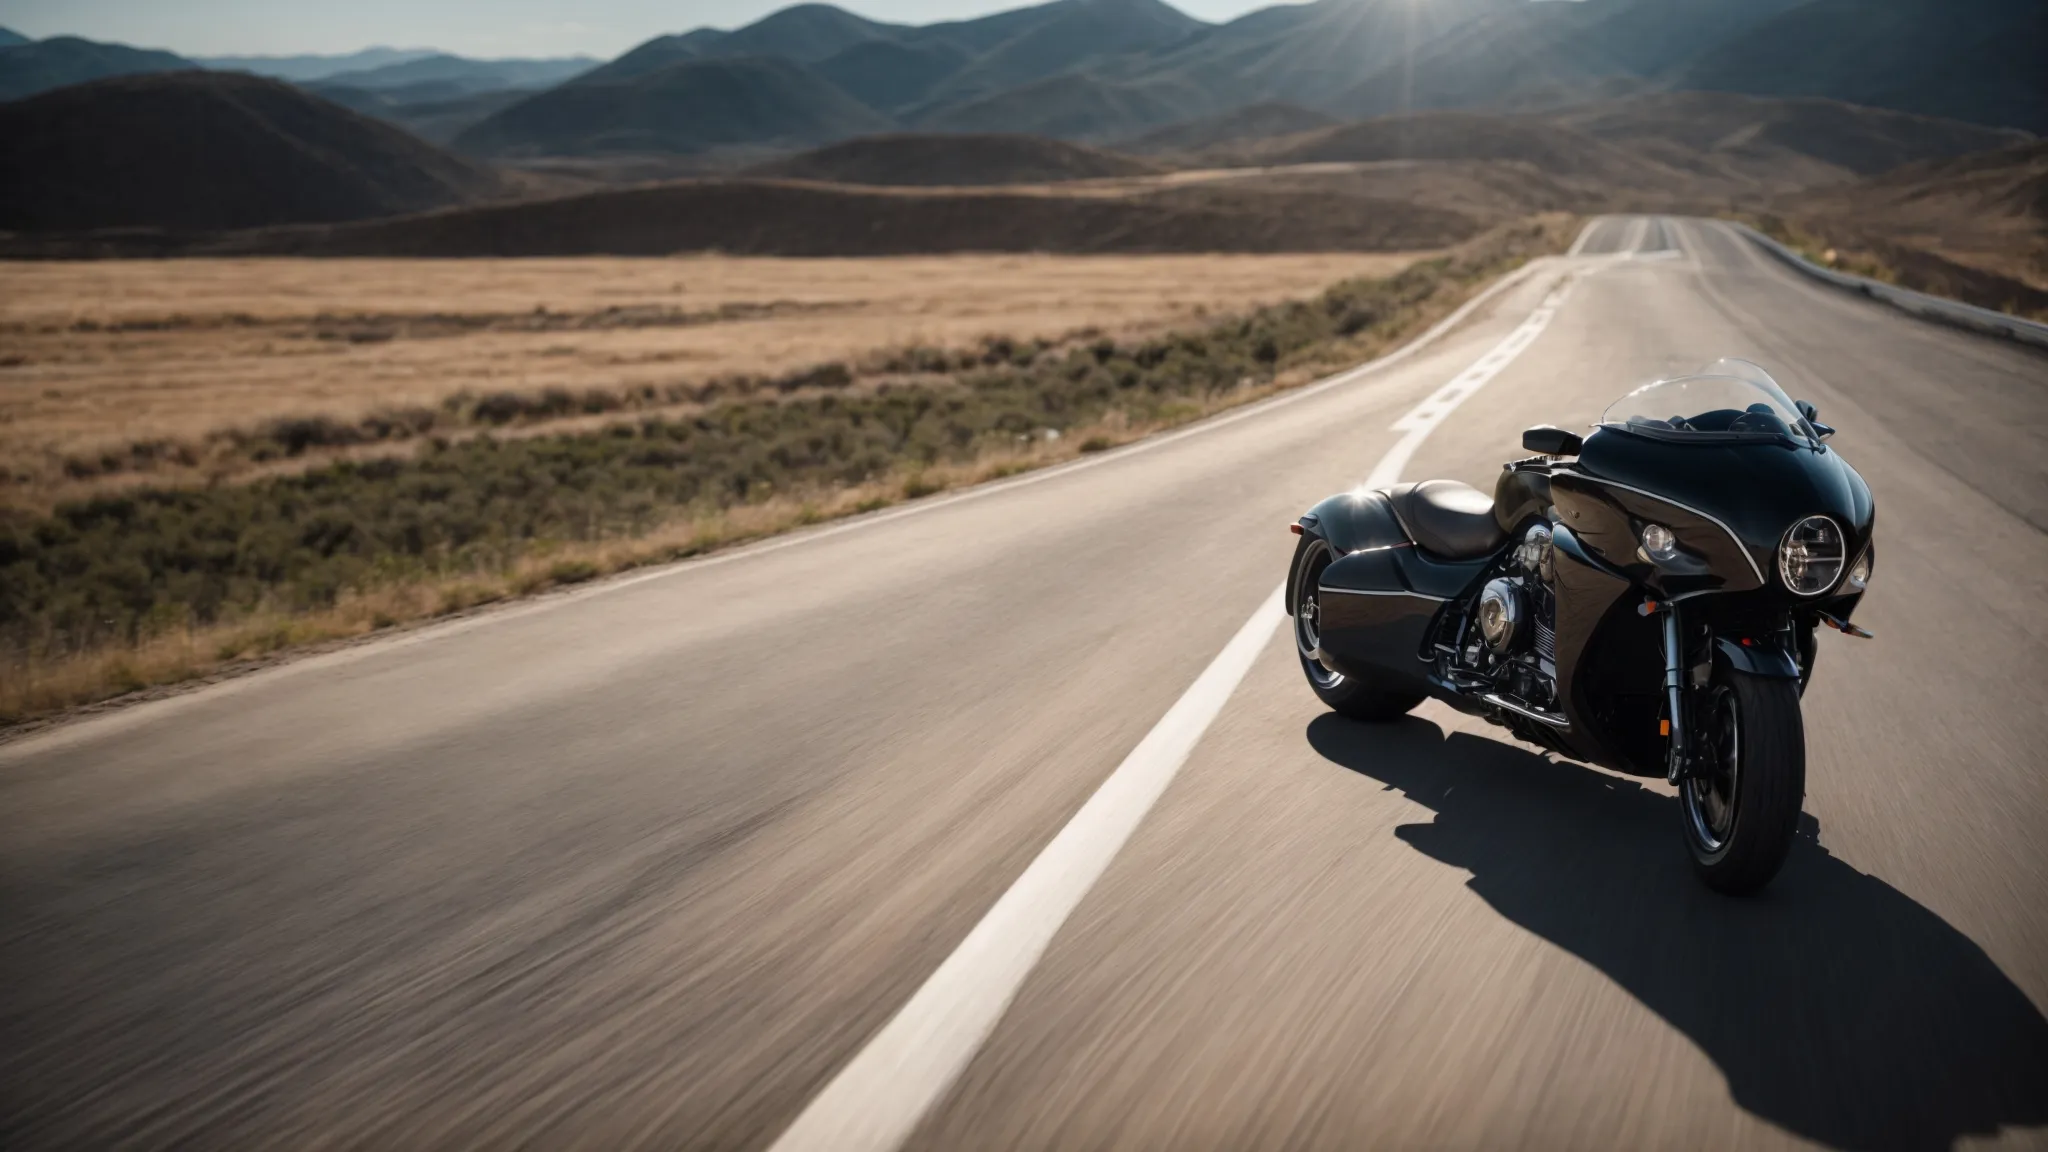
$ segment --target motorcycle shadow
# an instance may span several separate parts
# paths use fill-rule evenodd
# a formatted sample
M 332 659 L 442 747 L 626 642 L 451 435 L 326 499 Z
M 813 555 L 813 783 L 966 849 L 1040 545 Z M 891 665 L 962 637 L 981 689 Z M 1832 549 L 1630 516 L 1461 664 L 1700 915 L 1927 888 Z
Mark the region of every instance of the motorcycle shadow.
M 1307 726 L 1311 747 L 1340 766 L 1394 788 L 1436 812 L 1433 823 L 1402 825 L 1395 835 L 1436 860 L 1471 872 L 1470 888 L 1508 919 L 1591 963 L 1692 1040 L 1723 1072 L 1735 1102 L 1756 1115 L 1808 1139 L 1843 1149 L 1948 1148 L 1960 1137 L 2048 1123 L 2048 1021 L 1974 942 L 1901 892 L 1835 858 L 1818 842 L 1816 822 L 1806 816 L 1786 867 L 1764 893 L 1744 900 L 1717 896 L 1694 880 L 1680 839 L 1676 798 L 1629 780 L 1487 738 L 1443 730 L 1421 719 L 1366 727 L 1327 713 Z

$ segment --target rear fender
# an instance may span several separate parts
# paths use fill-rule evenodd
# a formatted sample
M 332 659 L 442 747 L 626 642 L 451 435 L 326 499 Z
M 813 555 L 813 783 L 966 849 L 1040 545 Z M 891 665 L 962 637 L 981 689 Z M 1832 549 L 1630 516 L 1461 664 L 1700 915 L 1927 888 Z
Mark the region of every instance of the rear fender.
M 1355 491 L 1332 496 L 1317 504 L 1297 522 L 1303 536 L 1321 539 L 1328 543 L 1335 558 L 1340 559 L 1352 553 L 1410 543 L 1409 539 L 1400 525 L 1383 493 L 1376 491 Z M 1299 565 L 1298 561 L 1289 568 L 1284 604 L 1291 614 L 1299 603 L 1296 583 Z
M 1410 539 L 1395 516 L 1384 493 L 1377 491 L 1345 493 L 1330 497 L 1315 506 L 1300 520 L 1305 532 L 1313 533 L 1329 543 L 1334 553 L 1340 557 L 1355 552 L 1409 543 Z

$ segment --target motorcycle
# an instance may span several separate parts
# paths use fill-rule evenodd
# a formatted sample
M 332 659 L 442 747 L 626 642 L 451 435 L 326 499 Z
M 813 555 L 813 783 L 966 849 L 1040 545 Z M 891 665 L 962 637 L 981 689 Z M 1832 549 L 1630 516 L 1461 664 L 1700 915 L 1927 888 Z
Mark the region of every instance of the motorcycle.
M 1750 894 L 1770 882 L 1789 852 L 1803 800 L 1805 757 L 1801 696 L 1814 671 L 1818 627 L 1868 639 L 1851 620 L 1872 575 L 1874 504 L 1865 480 L 1824 442 L 1833 434 L 1810 403 L 1792 401 L 1761 366 L 1723 359 L 1694 375 L 1652 382 L 1615 401 L 1585 437 L 1548 424 L 1526 430 L 1521 443 L 1533 456 L 1506 464 L 1491 496 L 1458 481 L 1434 480 L 1330 496 L 1301 517 L 1285 593 L 1302 667 L 1313 691 L 1334 712 L 1365 722 L 1395 721 L 1429 697 L 1504 727 L 1520 740 L 1576 760 L 1677 785 L 1682 833 L 1700 879 L 1720 893 Z

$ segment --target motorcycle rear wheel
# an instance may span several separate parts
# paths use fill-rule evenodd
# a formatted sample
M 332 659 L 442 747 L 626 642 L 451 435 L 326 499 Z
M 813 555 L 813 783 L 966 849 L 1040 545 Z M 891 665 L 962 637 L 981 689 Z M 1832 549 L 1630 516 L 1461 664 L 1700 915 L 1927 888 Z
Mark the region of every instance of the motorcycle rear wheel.
M 1805 762 L 1799 687 L 1797 681 L 1759 677 L 1720 666 L 1700 704 L 1705 710 L 1692 727 L 1705 752 L 1692 775 L 1680 782 L 1679 805 L 1684 836 L 1698 875 L 1708 887 L 1728 895 L 1748 895 L 1761 889 L 1778 873 L 1790 851 L 1803 801 Z
M 1387 722 L 1400 719 L 1426 698 L 1423 692 L 1377 684 L 1363 678 L 1337 673 L 1325 667 L 1316 656 L 1320 642 L 1320 574 L 1335 558 L 1328 544 L 1319 538 L 1305 535 L 1297 548 L 1294 572 L 1295 603 L 1288 606 L 1293 622 L 1293 632 L 1303 672 L 1316 696 L 1330 709 L 1350 719 L 1372 722 Z

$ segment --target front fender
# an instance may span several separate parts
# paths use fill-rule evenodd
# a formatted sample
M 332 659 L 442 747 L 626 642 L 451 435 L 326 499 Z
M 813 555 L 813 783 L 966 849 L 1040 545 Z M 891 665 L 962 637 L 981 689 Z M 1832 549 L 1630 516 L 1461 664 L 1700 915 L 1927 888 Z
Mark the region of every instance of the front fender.
M 1800 678 L 1799 660 L 1777 637 L 1751 638 L 1747 644 L 1728 636 L 1715 636 L 1716 658 L 1735 670 L 1759 677 L 1796 680 Z

